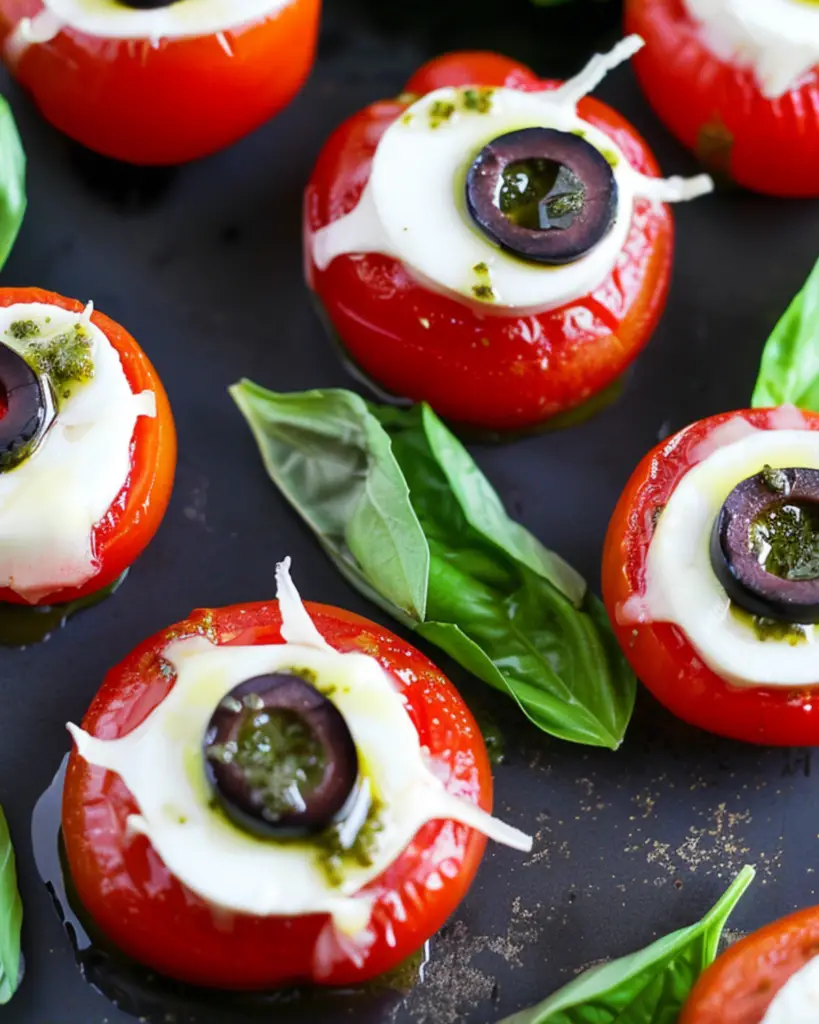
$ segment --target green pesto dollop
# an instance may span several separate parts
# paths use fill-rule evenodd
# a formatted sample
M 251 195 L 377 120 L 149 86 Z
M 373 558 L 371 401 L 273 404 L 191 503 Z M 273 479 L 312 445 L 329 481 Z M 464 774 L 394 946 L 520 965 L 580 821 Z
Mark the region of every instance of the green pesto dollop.
M 504 168 L 498 202 L 501 211 L 507 219 L 517 226 L 532 230 L 566 226 L 560 222 L 580 212 L 585 204 L 585 187 L 580 179 L 566 167 L 558 162 L 545 158 L 532 158 L 512 162 Z
M 319 862 L 330 885 L 339 886 L 343 882 L 345 870 L 348 866 L 371 867 L 377 846 L 378 834 L 383 828 L 383 810 L 381 802 L 374 798 L 370 798 L 367 816 L 355 836 L 348 840 L 349 845 L 344 845 L 344 822 L 340 822 L 329 827 L 315 837 L 314 841 L 318 852 Z
M 33 320 L 20 320 L 12 322 L 7 330 L 7 334 L 18 341 L 26 341 L 27 345 L 21 350 L 21 354 L 35 371 L 49 379 L 58 401 L 67 399 L 75 387 L 88 381 L 94 376 L 94 366 L 91 350 L 91 332 L 79 321 L 67 329 L 43 336 L 42 326 Z M 50 318 L 46 318 L 45 323 L 50 322 Z
M 772 506 L 755 519 L 751 526 L 751 546 L 760 563 L 766 571 L 780 578 L 791 581 L 805 581 L 819 578 L 819 505 L 807 502 L 787 502 Z
M 258 793 L 262 803 L 273 818 L 303 810 L 305 796 L 320 785 L 326 769 L 326 755 L 322 744 L 300 716 L 290 709 L 267 709 L 257 695 L 247 694 L 241 702 L 251 712 L 241 726 L 235 741 L 209 747 L 208 756 L 241 769 L 248 786 Z
M 733 603 L 730 610 L 734 618 L 752 631 L 760 641 L 784 641 L 793 646 L 806 642 L 807 636 L 804 626 L 779 621 L 753 614 Z

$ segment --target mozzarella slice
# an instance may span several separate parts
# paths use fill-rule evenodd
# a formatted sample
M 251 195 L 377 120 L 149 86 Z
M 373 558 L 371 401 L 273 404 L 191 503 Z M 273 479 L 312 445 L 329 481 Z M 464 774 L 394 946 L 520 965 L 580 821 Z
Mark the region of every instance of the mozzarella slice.
M 103 332 L 90 319 L 91 306 L 82 316 L 41 302 L 0 307 L 0 340 L 24 355 L 29 342 L 12 336 L 8 329 L 13 322 L 31 320 L 41 326 L 38 341 L 71 328 L 80 319 L 88 332 L 95 373 L 90 381 L 75 388 L 70 397 L 62 402 L 52 426 L 32 455 L 12 470 L 0 474 L 0 587 L 9 587 L 31 603 L 56 590 L 83 585 L 99 571 L 92 540 L 93 527 L 105 517 L 131 472 L 131 439 L 139 416 L 155 416 L 155 396 L 151 391 L 133 395 L 119 356 Z
M 819 6 L 809 0 L 684 0 L 684 4 L 693 18 L 700 23 L 703 41 L 719 59 L 753 71 L 763 95 L 770 99 L 776 99 L 800 84 L 800 80 L 819 62 Z
M 378 889 L 361 890 L 393 863 L 424 823 L 442 818 L 462 822 L 500 842 L 521 850 L 530 850 L 532 840 L 458 795 L 458 784 L 446 766 L 429 761 L 397 689 L 376 659 L 363 653 L 338 653 L 317 632 L 290 579 L 288 559 L 277 568 L 277 580 L 285 644 L 246 647 L 216 646 L 200 635 L 170 642 L 163 655 L 173 666 L 177 678 L 169 694 L 138 728 L 120 740 L 95 739 L 74 725 L 68 725 L 82 758 L 119 774 L 139 805 L 139 814 L 128 822 L 132 830 L 146 835 L 169 870 L 188 888 L 219 908 L 261 916 L 330 913 L 339 932 L 362 939 Z M 347 721 L 372 787 L 383 806 L 372 864 L 346 866 L 342 885 L 333 885 L 322 867 L 316 843 L 266 840 L 243 831 L 212 807 L 200 744 L 213 709 L 236 684 L 254 676 L 286 669 L 309 669 L 320 683 L 334 686 L 331 697 Z M 440 876 L 433 872 L 429 885 L 441 884 Z
M 139 10 L 116 0 L 43 0 L 43 10 L 32 18 L 22 18 L 7 44 L 7 52 L 16 60 L 27 45 L 49 41 L 65 28 L 102 38 L 115 39 L 142 39 L 154 41 L 212 35 L 249 26 L 253 23 L 275 15 L 293 0 L 176 0 L 160 7 Z
M 750 625 L 732 613 L 731 601 L 713 571 L 710 559 L 710 540 L 713 524 L 728 494 L 741 481 L 759 472 L 766 464 L 775 468 L 802 467 L 819 469 L 819 432 L 807 429 L 799 411 L 788 407 L 769 413 L 769 430 L 754 429 L 740 414 L 725 422 L 694 454 L 700 461 L 681 479 L 661 513 L 648 550 L 644 593 L 634 595 L 615 610 L 619 623 L 670 622 L 681 628 L 705 663 L 720 676 L 738 686 L 792 687 L 819 684 L 819 633 L 814 625 L 804 625 L 805 642 L 793 645 L 786 640 L 760 639 Z
M 369 179 L 357 206 L 349 213 L 314 233 L 309 242 L 315 264 L 323 270 L 339 255 L 376 252 L 398 259 L 427 285 L 473 304 L 488 313 L 534 313 L 557 307 L 588 294 L 605 281 L 620 259 L 631 225 L 636 197 L 643 196 L 659 202 L 691 199 L 711 190 L 714 184 L 706 174 L 689 180 L 648 178 L 634 169 L 618 146 L 606 134 L 577 115 L 576 104 L 613 67 L 631 55 L 643 42 L 632 35 L 606 55 L 597 55 L 581 73 L 558 89 L 530 92 L 513 89 L 441 88 L 419 99 L 388 127 L 376 149 Z M 580 134 L 609 159 L 619 189 L 615 224 L 595 248 L 572 264 L 546 267 L 519 259 L 495 246 L 472 222 L 463 199 L 467 171 L 479 151 L 494 138 L 513 130 L 535 126 Z
M 815 1024 L 819 1017 L 819 958 L 814 957 L 790 978 L 775 996 L 760 1024 Z

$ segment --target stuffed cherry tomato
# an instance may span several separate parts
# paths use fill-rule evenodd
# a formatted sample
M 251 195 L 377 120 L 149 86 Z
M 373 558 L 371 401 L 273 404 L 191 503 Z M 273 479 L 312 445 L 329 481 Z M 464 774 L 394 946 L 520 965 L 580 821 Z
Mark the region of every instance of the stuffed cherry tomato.
M 707 163 L 730 174 L 739 184 L 756 191 L 781 196 L 819 196 L 819 6 L 809 0 L 626 0 L 626 27 L 646 39 L 646 47 L 635 59 L 635 71 L 651 104 L 672 132 Z
M 479 865 L 487 835 L 522 850 L 532 846 L 529 837 L 491 817 L 491 777 L 482 736 L 452 685 L 425 657 L 385 630 L 358 616 L 325 605 L 303 605 L 288 575 L 289 560 L 277 568 L 278 601 L 196 612 L 186 621 L 146 641 L 108 675 L 80 729 L 70 726 L 77 746 L 69 762 L 64 791 L 63 828 L 70 873 L 83 905 L 108 938 L 135 960 L 173 979 L 227 989 L 262 989 L 294 982 L 346 985 L 366 980 L 400 963 L 441 926 L 463 897 Z
M 819 499 L 819 415 L 785 407 L 720 414 L 693 424 L 657 446 L 636 468 L 613 514 L 605 544 L 603 562 L 603 595 L 617 637 L 638 677 L 675 714 L 690 723 L 719 734 L 751 742 L 782 745 L 819 745 Z
M 157 531 L 169 500 L 175 468 L 176 448 L 174 425 L 164 388 L 142 350 L 123 328 L 89 306 L 40 289 L 0 288 L 0 604 L 57 605 L 76 601 L 112 585 L 136 559 Z
M 352 364 L 380 389 L 397 396 L 426 401 L 450 420 L 493 430 L 528 428 L 582 404 L 614 382 L 646 343 L 664 307 L 671 263 L 672 219 L 665 202 L 692 198 L 713 187 L 706 175 L 689 181 L 659 179 L 655 160 L 634 129 L 615 111 L 586 95 L 605 73 L 632 54 L 641 41 L 629 38 L 565 83 L 538 80 L 532 71 L 496 54 L 452 53 L 420 68 L 398 100 L 375 103 L 340 126 L 323 149 L 305 193 L 306 275 Z
M 819 1013 L 819 907 L 811 907 L 785 917 L 733 944 L 700 976 L 679 1019 L 679 1024 L 815 1024 Z
M 282 109 L 300 88 L 312 66 L 321 0 L 37 0 L 0 0 L 0 34 L 5 60 L 15 77 L 30 91 L 46 119 L 69 137 L 106 156 L 141 165 L 173 165 L 207 155 L 238 140 Z

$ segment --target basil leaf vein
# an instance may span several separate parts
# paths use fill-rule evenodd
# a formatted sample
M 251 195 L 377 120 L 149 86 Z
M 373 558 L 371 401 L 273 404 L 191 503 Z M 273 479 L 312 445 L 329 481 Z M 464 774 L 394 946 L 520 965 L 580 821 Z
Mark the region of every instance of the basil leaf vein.
M 8 1002 L 17 990 L 21 978 L 22 968 L 21 945 L 22 904 L 17 885 L 16 867 L 14 853 L 8 824 L 0 807 L 0 1005 Z
M 764 347 L 759 374 L 754 390 L 751 403 L 755 408 L 791 404 L 808 410 L 819 411 L 819 262 L 818 260 L 804 286 L 792 301 L 776 325 Z
M 505 1018 L 500 1024 L 675 1024 L 693 986 L 700 974 L 715 959 L 721 934 L 729 916 L 754 877 L 754 868 L 746 866 L 715 905 L 698 923 L 665 936 L 638 952 L 587 970 L 543 1002 Z
M 614 748 L 620 744 L 633 707 L 636 684 L 600 603 L 574 570 L 507 515 L 498 496 L 466 450 L 426 405 L 403 410 L 366 403 L 353 393 L 337 390 L 276 394 L 244 380 L 230 390 L 250 426 L 271 479 L 308 524 L 346 579 L 367 597 L 443 650 L 482 680 L 511 696 L 538 727 L 565 740 Z

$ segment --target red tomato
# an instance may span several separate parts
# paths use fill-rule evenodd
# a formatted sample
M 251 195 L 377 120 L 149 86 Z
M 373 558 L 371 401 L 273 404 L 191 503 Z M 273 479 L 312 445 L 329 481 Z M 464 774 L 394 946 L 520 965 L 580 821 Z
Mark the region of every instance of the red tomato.
M 150 389 L 156 396 L 156 417 L 141 416 L 137 420 L 131 447 L 131 473 L 105 517 L 94 527 L 92 544 L 99 566 L 97 574 L 81 586 L 61 589 L 42 596 L 36 603 L 40 605 L 61 604 L 81 598 L 113 583 L 139 556 L 158 530 L 170 499 L 176 463 L 176 434 L 167 395 L 155 370 L 138 344 L 121 326 L 103 314 L 95 311 L 91 318 L 118 353 L 131 389 L 135 393 Z M 34 302 L 48 304 L 79 313 L 85 308 L 82 303 L 45 290 L 30 288 L 0 288 L 0 306 Z M 29 604 L 12 590 L 0 587 L 0 603 Z
M 730 946 L 701 976 L 694 988 L 677 1024 L 759 1024 L 775 995 L 794 974 L 819 953 L 819 907 L 811 907 L 792 914 L 765 927 Z
M 372 158 L 381 135 L 413 99 L 403 96 L 396 100 L 375 103 L 341 125 L 323 148 L 306 190 L 304 230 L 307 278 L 353 362 L 389 393 L 429 402 L 438 413 L 454 421 L 500 430 L 530 427 L 582 403 L 614 382 L 648 341 L 664 308 L 670 273 L 673 232 L 671 213 L 666 206 L 637 199 L 623 257 L 609 276 L 591 295 L 550 312 L 523 316 L 485 315 L 460 301 L 426 288 L 397 260 L 377 254 L 339 256 L 322 272 L 313 263 L 308 242 L 311 234 L 354 208 L 368 179 Z M 559 83 L 539 81 L 532 71 L 496 54 L 453 53 L 422 66 L 406 86 L 410 93 L 450 85 L 510 85 L 516 88 L 552 88 Z M 622 116 L 591 97 L 579 102 L 577 113 L 613 138 L 636 169 L 655 176 L 659 168 L 645 143 Z
M 63 802 L 63 830 L 71 875 L 83 904 L 109 939 L 135 960 L 175 979 L 225 989 L 270 988 L 294 982 L 346 985 L 361 982 L 394 967 L 415 951 L 442 925 L 463 898 L 475 874 L 485 846 L 485 838 L 465 825 L 448 821 L 428 822 L 396 861 L 371 885 L 384 892 L 376 902 L 371 925 L 375 938 L 361 963 L 341 957 L 326 974 L 316 971 L 315 946 L 328 921 L 327 915 L 255 917 L 215 910 L 171 876 L 145 837 L 127 835 L 126 819 L 138 810 L 130 793 L 118 776 L 87 764 L 73 752 L 68 765 Z M 391 633 L 361 617 L 331 606 L 306 604 L 320 633 L 338 651 L 361 650 L 378 659 L 405 697 L 407 710 L 422 742 L 437 761 L 451 769 L 449 787 L 490 811 L 492 783 L 486 751 L 475 721 L 452 685 L 426 657 Z M 92 735 L 109 739 L 121 737 L 139 725 L 174 685 L 163 673 L 161 656 L 170 636 L 167 630 L 145 641 L 124 662 L 110 671 L 82 724 Z M 207 620 L 219 645 L 281 644 L 279 603 L 269 602 L 198 612 L 171 631 L 176 635 L 195 632 Z M 443 885 L 426 885 L 431 873 L 438 872 Z
M 52 41 L 29 46 L 10 70 L 31 93 L 46 119 L 73 139 L 106 156 L 140 165 L 170 165 L 205 156 L 238 140 L 281 110 L 299 90 L 312 67 L 321 0 L 290 0 L 279 12 L 261 20 L 214 35 L 163 41 L 103 39 L 66 27 Z M 4 47 L 10 33 L 24 17 L 31 17 L 43 9 L 40 0 L 0 0 L 0 42 Z
M 703 43 L 701 30 L 685 9 L 682 0 L 626 0 L 625 30 L 642 36 L 647 44 L 633 59 L 635 71 L 649 101 L 670 130 L 706 162 L 730 174 L 739 184 L 756 191 L 779 196 L 819 196 L 819 75 L 815 69 L 782 97 L 771 100 L 762 95 L 752 70 L 741 69 L 718 58 Z
M 644 591 L 646 563 L 656 512 L 664 506 L 683 477 L 696 463 L 695 448 L 726 420 L 739 415 L 758 429 L 770 429 L 769 410 L 757 409 L 716 415 L 695 423 L 660 443 L 637 466 L 616 506 L 608 530 L 603 553 L 603 597 L 615 633 L 638 678 L 680 719 L 714 733 L 753 743 L 780 745 L 819 745 L 819 691 L 812 689 L 734 687 L 706 666 L 680 627 L 664 622 L 640 623 L 618 621 L 618 614 L 625 600 Z M 804 416 L 810 430 L 819 430 L 819 415 L 805 412 Z

